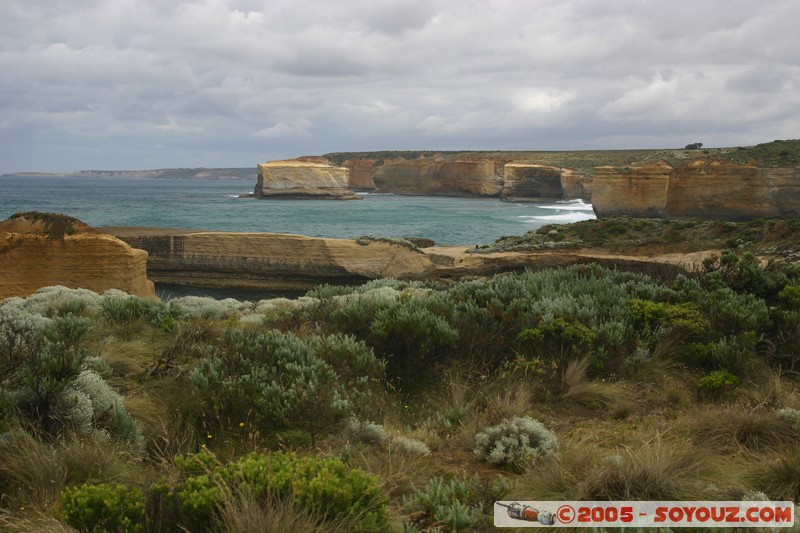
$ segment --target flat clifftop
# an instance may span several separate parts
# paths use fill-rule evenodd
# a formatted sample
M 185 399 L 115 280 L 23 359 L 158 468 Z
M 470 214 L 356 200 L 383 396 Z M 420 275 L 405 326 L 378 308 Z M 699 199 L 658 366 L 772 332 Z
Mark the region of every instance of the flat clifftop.
M 418 249 L 409 243 L 390 239 L 362 238 L 356 240 L 315 238 L 296 235 L 256 233 L 199 232 L 150 228 L 137 232 L 137 228 L 107 228 L 133 246 L 149 251 L 149 272 L 156 282 L 224 288 L 283 290 L 306 290 L 321 284 L 353 284 L 386 277 L 409 280 L 460 279 L 526 270 L 534 270 L 586 263 L 593 263 L 640 272 L 662 272 L 683 273 L 696 271 L 704 260 L 727 248 L 790 262 L 800 262 L 800 220 L 791 221 L 781 220 L 744 222 L 688 221 L 619 217 L 611 219 L 587 221 L 564 225 L 550 225 L 517 237 L 505 237 L 492 244 L 476 247 L 454 246 L 434 246 Z
M 360 239 L 356 240 L 307 237 L 298 235 L 265 233 L 197 232 L 157 232 L 152 229 L 136 234 L 135 228 L 113 232 L 134 247 L 144 249 L 149 253 L 148 271 L 154 282 L 223 288 L 242 288 L 284 290 L 307 290 L 324 283 L 343 284 L 359 283 L 379 278 L 422 279 L 429 277 L 434 268 L 427 256 L 409 243 L 382 239 Z
M 353 199 L 357 198 L 349 188 L 349 173 L 348 169 L 321 163 L 293 160 L 295 161 L 275 161 L 258 164 L 258 180 L 254 190 L 254 197 L 259 198 L 278 198 Z
M 701 157 L 709 157 L 722 159 L 737 163 L 746 163 L 764 167 L 788 167 L 800 165 L 800 140 L 776 140 L 754 146 L 689 149 L 682 148 L 601 150 L 535 151 L 507 151 L 497 150 L 475 151 L 437 151 L 433 150 L 411 151 L 335 152 L 322 156 L 333 165 L 342 166 L 346 160 L 370 159 L 381 160 L 403 159 L 408 160 L 424 159 L 465 160 L 487 159 L 495 161 L 529 163 L 567 168 L 591 177 L 594 173 L 594 168 L 600 166 L 615 166 L 644 165 L 664 160 L 675 166 L 679 165 L 683 162 Z

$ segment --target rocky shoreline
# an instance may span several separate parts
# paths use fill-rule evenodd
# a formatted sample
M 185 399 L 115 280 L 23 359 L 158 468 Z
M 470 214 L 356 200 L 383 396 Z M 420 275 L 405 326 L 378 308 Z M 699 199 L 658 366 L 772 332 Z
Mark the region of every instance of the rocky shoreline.
M 307 290 L 322 284 L 357 284 L 380 278 L 392 278 L 404 280 L 458 280 L 526 270 L 537 270 L 591 262 L 645 273 L 657 267 L 678 273 L 695 270 L 703 259 L 719 251 L 714 249 L 687 254 L 675 253 L 614 253 L 592 248 L 564 250 L 514 251 L 475 254 L 473 246 L 432 246 L 420 248 L 396 239 L 381 239 L 363 240 L 316 238 L 288 234 L 212 232 L 165 228 L 107 227 L 102 229 L 134 247 L 148 252 L 148 278 L 155 282 L 224 289 L 283 290 Z

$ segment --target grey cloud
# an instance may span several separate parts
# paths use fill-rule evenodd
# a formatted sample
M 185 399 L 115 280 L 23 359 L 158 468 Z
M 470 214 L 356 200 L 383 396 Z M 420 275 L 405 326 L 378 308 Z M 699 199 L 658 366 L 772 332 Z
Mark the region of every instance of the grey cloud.
M 0 170 L 72 170 L 89 167 L 131 168 L 144 166 L 250 165 L 266 159 L 345 150 L 437 148 L 477 149 L 598 148 L 682 145 L 697 138 L 709 146 L 751 143 L 797 136 L 800 105 L 797 20 L 800 6 L 795 0 L 776 0 L 767 6 L 746 0 L 658 1 L 530 0 L 351 0 L 189 0 L 179 3 L 144 0 L 43 1 L 5 0 L 0 5 L 0 19 L 6 22 L 0 43 Z
M 740 73 L 733 75 L 727 80 L 726 88 L 732 91 L 740 93 L 779 93 L 790 84 L 796 84 L 800 78 L 800 67 L 792 69 L 783 68 L 779 65 L 755 65 Z

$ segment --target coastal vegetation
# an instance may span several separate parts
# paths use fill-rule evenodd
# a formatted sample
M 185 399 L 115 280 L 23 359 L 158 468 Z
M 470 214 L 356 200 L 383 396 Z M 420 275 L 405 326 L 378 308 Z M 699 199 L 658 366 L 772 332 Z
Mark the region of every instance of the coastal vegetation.
M 100 295 L 85 290 L 51 286 L 26 297 L 0 301 L 0 530 L 18 531 L 490 531 L 495 499 L 800 500 L 800 265 L 796 264 L 797 221 L 739 223 L 613 219 L 550 227 L 495 243 L 492 249 L 520 249 L 545 243 L 579 242 L 613 250 L 627 246 L 692 246 L 702 240 L 725 249 L 688 275 L 671 272 L 634 273 L 590 264 L 455 282 L 378 280 L 359 286 L 320 286 L 300 298 L 247 301 L 186 297 L 159 303 L 112 290 Z
M 800 260 L 800 220 L 794 219 L 780 220 L 755 220 L 743 222 L 698 220 L 676 220 L 657 218 L 634 218 L 621 216 L 602 219 L 595 219 L 563 225 L 546 225 L 520 236 L 505 236 L 490 244 L 483 245 L 468 251 L 472 253 L 489 253 L 513 251 L 533 251 L 563 249 L 593 249 L 614 252 L 646 251 L 658 253 L 689 253 L 698 251 L 728 249 L 740 255 L 745 254 L 767 256 L 784 261 L 793 262 Z
M 777 140 L 752 146 L 738 147 L 705 148 L 701 150 L 680 148 L 668 149 L 589 150 L 555 151 L 388 151 L 362 152 L 343 152 L 329 153 L 322 156 L 333 165 L 339 166 L 351 159 L 371 159 L 379 162 L 394 159 L 404 159 L 408 160 L 437 158 L 448 160 L 492 159 L 498 161 L 532 162 L 538 164 L 567 168 L 587 176 L 594 176 L 594 166 L 621 166 L 650 164 L 663 160 L 677 166 L 699 157 L 704 157 L 744 164 L 754 163 L 762 167 L 793 167 L 800 164 L 800 139 Z

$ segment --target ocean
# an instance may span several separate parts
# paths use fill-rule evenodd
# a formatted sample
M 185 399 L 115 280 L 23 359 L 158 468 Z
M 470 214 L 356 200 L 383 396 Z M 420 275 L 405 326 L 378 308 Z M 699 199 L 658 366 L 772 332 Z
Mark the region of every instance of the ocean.
M 423 237 L 433 239 L 437 244 L 466 245 L 492 242 L 504 235 L 520 235 L 546 224 L 566 223 L 595 218 L 591 206 L 580 201 L 528 203 L 502 202 L 496 199 L 363 194 L 363 200 L 342 201 L 320 200 L 262 200 L 238 198 L 240 194 L 252 192 L 255 182 L 248 180 L 207 180 L 70 178 L 11 176 L 0 178 L 0 221 L 19 211 L 34 211 L 63 213 L 97 227 L 107 225 L 150 226 L 243 232 L 276 232 L 321 237 L 350 238 L 366 235 L 393 237 Z

